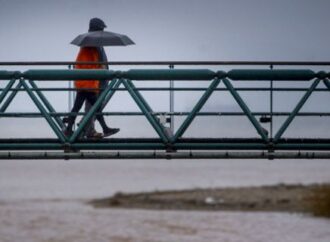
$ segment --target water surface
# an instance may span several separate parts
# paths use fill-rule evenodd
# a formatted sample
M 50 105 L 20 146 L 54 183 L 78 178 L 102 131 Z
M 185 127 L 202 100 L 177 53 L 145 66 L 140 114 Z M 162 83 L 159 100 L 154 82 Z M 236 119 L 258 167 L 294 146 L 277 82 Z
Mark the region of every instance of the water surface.
M 174 189 L 237 186 L 264 185 L 283 183 L 300 183 L 304 184 L 330 182 L 330 161 L 326 160 L 172 160 L 107 160 L 59 161 L 41 160 L 37 161 L 0 161 L 0 242 L 22 241 L 33 242 L 78 241 L 151 242 L 174 241 L 200 242 L 209 241 L 250 242 L 278 241 L 285 242 L 326 242 L 330 241 L 330 220 L 300 214 L 253 212 L 205 212 L 183 211 L 160 211 L 113 209 L 96 209 L 84 203 L 89 199 L 110 196 L 117 192 L 132 192 Z

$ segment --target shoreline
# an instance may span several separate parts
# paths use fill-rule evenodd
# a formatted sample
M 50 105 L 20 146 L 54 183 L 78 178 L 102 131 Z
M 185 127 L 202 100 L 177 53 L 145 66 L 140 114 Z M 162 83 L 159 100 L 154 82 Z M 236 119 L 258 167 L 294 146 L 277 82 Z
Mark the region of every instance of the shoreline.
M 156 191 L 152 192 L 128 193 L 116 193 L 114 196 L 100 199 L 95 199 L 87 202 L 96 208 L 121 208 L 140 209 L 163 210 L 205 211 L 263 211 L 276 212 L 305 213 L 317 216 L 326 217 L 330 218 L 330 182 L 323 184 L 317 184 L 305 185 L 297 184 L 291 185 L 281 184 L 265 186 L 236 187 L 220 188 L 213 188 L 181 190 Z

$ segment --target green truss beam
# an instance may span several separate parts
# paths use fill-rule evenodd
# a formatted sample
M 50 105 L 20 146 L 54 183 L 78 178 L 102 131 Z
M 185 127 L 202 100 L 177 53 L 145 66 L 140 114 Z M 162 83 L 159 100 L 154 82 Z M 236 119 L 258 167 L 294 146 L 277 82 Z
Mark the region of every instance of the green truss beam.
M 223 78 L 223 82 L 230 92 L 234 98 L 245 114 L 257 131 L 261 137 L 265 142 L 268 142 L 268 138 L 267 135 L 264 130 L 256 119 L 252 114 L 250 110 L 238 93 L 233 86 L 229 80 L 225 78 L 224 80 Z
M 211 95 L 214 91 L 215 88 L 219 85 L 220 81 L 219 79 L 214 79 L 207 89 L 201 97 L 190 113 L 179 128 L 171 141 L 173 143 L 175 143 L 177 139 L 181 137 L 187 129 L 192 122 L 196 116 L 196 115 L 201 109 L 207 101 Z
M 48 123 L 62 143 L 64 143 L 66 142 L 66 138 L 53 120 L 51 116 L 49 115 L 47 111 L 42 105 L 34 94 L 30 89 L 30 88 L 25 81 L 26 80 L 21 79 L 20 82 L 21 84 L 27 92 L 30 97 L 44 117 Z
M 6 111 L 8 107 L 17 94 L 19 92 L 17 91 L 12 91 L 8 98 L 5 101 L 2 106 L 1 108 L 0 106 L 0 114 L 2 111 L 2 113 Z M 21 89 L 22 84 L 20 82 L 16 85 L 15 89 Z
M 316 79 L 312 84 L 307 92 L 305 93 L 296 106 L 289 116 L 282 125 L 276 134 L 274 138 L 274 143 L 275 143 L 280 139 L 282 135 L 285 131 L 296 116 L 297 114 L 306 102 L 317 86 L 319 84 L 320 80 L 321 79 Z
M 281 138 L 296 116 L 329 116 L 329 113 L 322 112 L 306 113 L 299 113 L 313 92 L 317 91 L 318 84 L 322 81 L 326 87 L 321 91 L 330 91 L 330 72 L 321 71 L 317 72 L 307 69 L 286 69 L 276 70 L 254 69 L 235 69 L 228 71 L 214 71 L 206 69 L 134 69 L 126 71 L 100 70 L 51 70 L 29 70 L 24 72 L 14 71 L 0 71 L 0 80 L 10 81 L 0 91 L 0 117 L 44 117 L 57 138 L 50 142 L 39 142 L 36 138 L 26 141 L 14 140 L 14 142 L 0 138 L 0 150 L 4 151 L 9 150 L 62 150 L 66 152 L 74 150 L 119 150 L 140 151 L 131 154 L 125 153 L 118 154 L 118 158 L 140 157 L 173 158 L 187 157 L 192 158 L 230 158 L 241 152 L 243 157 L 268 157 L 268 159 L 279 157 L 328 157 L 330 149 L 330 138 L 322 140 L 316 137 L 302 142 L 288 138 Z M 140 113 L 119 112 L 115 113 L 103 113 L 107 115 L 144 115 L 158 135 L 153 143 L 146 138 L 141 138 L 138 142 L 116 139 L 105 139 L 100 142 L 93 141 L 80 138 L 83 131 L 99 108 L 103 109 L 112 98 L 116 91 L 124 91 L 128 92 L 141 111 Z M 224 141 L 208 139 L 195 141 L 182 137 L 191 124 L 198 115 L 208 116 L 221 115 L 213 112 L 199 113 L 214 92 L 219 90 L 229 92 L 242 110 L 239 114 L 227 111 L 226 116 L 245 115 L 256 130 L 260 137 L 254 138 L 248 142 L 240 138 Z M 281 125 L 274 137 L 269 138 L 265 130 L 256 118 L 266 112 L 252 112 L 240 95 L 238 91 L 242 90 L 247 91 L 269 91 L 269 89 L 247 88 L 235 88 L 233 84 L 236 81 L 253 81 L 268 82 L 273 81 L 312 82 L 311 86 L 307 88 L 292 88 L 296 91 L 301 91 L 305 92 L 294 108 L 292 112 L 282 112 L 273 113 L 272 116 L 277 115 L 287 116 L 286 120 Z M 140 92 L 149 89 L 137 88 L 133 83 L 140 81 L 203 81 L 211 83 L 207 88 L 176 88 L 175 91 L 186 91 L 193 90 L 203 91 L 201 97 L 190 112 L 185 112 L 186 118 L 174 134 L 170 134 L 157 118 L 162 112 L 155 112 Z M 49 80 L 56 81 L 78 80 L 76 79 L 93 80 L 112 80 L 100 96 L 89 112 L 74 114 L 57 112 L 41 90 L 52 91 L 52 87 L 48 89 L 39 88 L 35 81 Z M 19 91 L 25 91 L 37 107 L 40 113 L 5 113 L 7 109 Z M 81 123 L 71 137 L 65 137 L 62 131 L 65 127 L 60 117 L 64 115 L 84 115 Z M 94 157 L 98 158 L 115 157 L 112 153 L 90 155 L 78 152 L 78 155 L 63 155 L 64 158 Z M 278 154 L 279 150 L 295 151 L 306 150 L 306 153 Z M 166 155 L 152 155 L 152 150 L 162 150 Z M 216 150 L 236 150 L 236 153 L 223 152 L 218 154 Z M 244 151 L 260 150 L 259 153 L 248 154 Z M 19 153 L 11 152 L 7 156 L 19 157 Z M 290 88 L 279 88 L 275 91 L 291 91 Z M 161 115 L 183 115 L 183 113 L 167 113 Z M 218 86 L 222 80 L 225 88 L 218 89 Z M 155 88 L 159 91 L 168 91 L 168 88 Z M 198 152 L 200 150 L 209 151 L 206 155 Z M 29 157 L 29 154 L 21 153 L 23 157 Z M 56 91 L 68 91 L 60 88 Z M 46 152 L 51 157 L 57 156 Z M 194 150 L 193 154 L 188 150 Z M 313 150 L 312 154 L 307 152 Z M 37 152 L 34 157 L 38 157 Z M 147 155 L 146 150 L 150 151 Z M 119 88 L 122 83 L 123 87 Z
M 153 116 L 153 112 L 151 108 L 147 103 L 140 93 L 136 90 L 134 84 L 129 80 L 122 80 L 123 83 L 135 102 L 138 106 L 149 122 L 157 133 L 164 143 L 169 143 L 169 139 L 166 134 L 163 127 L 161 125 L 157 119 Z

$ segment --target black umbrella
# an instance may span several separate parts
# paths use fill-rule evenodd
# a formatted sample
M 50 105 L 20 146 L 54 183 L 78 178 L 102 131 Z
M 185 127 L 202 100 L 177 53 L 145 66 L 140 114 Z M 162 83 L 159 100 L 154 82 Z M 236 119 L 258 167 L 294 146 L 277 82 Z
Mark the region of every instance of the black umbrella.
M 97 47 L 104 46 L 123 46 L 135 44 L 128 36 L 116 33 L 105 31 L 92 31 L 84 34 L 82 34 L 76 37 L 71 43 L 72 44 L 79 46 Z

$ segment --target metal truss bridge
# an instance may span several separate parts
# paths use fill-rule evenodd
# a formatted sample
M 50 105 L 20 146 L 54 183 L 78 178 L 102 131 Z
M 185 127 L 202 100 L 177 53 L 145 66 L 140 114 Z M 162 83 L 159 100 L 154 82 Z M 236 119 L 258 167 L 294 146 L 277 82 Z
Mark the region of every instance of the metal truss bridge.
M 1 62 L 0 74 L 0 159 L 190 159 L 245 159 L 276 159 L 280 158 L 301 159 L 311 158 L 326 159 L 330 158 L 330 138 L 309 137 L 293 138 L 283 136 L 296 116 L 329 118 L 330 112 L 299 112 L 314 92 L 325 92 L 330 95 L 330 81 L 329 62 L 108 62 L 113 70 L 77 70 L 63 68 L 66 65 L 71 66 L 78 63 L 70 62 Z M 120 91 L 129 93 L 141 112 L 109 112 L 103 111 L 103 115 L 134 116 L 144 116 L 158 136 L 153 138 L 137 137 L 116 138 L 114 137 L 97 140 L 83 138 L 84 129 L 99 108 L 107 105 L 115 93 Z M 58 88 L 58 81 L 70 81 L 79 79 L 111 80 L 106 88 L 100 95 L 96 103 L 88 113 L 78 113 L 82 118 L 81 123 L 70 137 L 66 137 L 63 132 L 65 125 L 62 118 L 73 114 L 69 112 L 56 112 L 44 92 L 73 92 L 73 88 Z M 184 137 L 185 133 L 197 116 L 211 117 L 218 116 L 246 116 L 255 132 L 255 136 L 235 138 L 215 137 L 210 138 L 200 137 Z M 1 123 L 6 118 L 44 118 L 55 134 L 55 138 L 3 138 L 1 130 L 7 129 Z M 200 112 L 208 100 L 215 92 L 228 92 L 240 108 L 242 112 Z M 279 92 L 298 92 L 303 94 L 290 112 L 273 111 L 273 94 Z M 175 112 L 173 93 L 198 90 L 202 95 L 189 112 Z M 153 110 L 142 94 L 148 91 L 170 93 L 170 108 L 168 112 Z M 18 92 L 26 92 L 40 112 L 7 112 L 8 107 Z M 260 102 L 269 102 L 269 110 L 262 112 L 252 112 L 250 107 L 241 95 L 242 92 L 252 95 L 257 92 L 263 92 L 269 95 L 269 100 L 260 100 Z M 136 87 L 139 81 L 170 82 L 170 87 Z M 174 82 L 187 82 L 199 81 L 207 83 L 208 87 L 175 87 Z M 121 70 L 115 67 L 119 65 L 153 66 L 167 66 L 159 68 Z M 27 71 L 18 71 L 4 70 L 5 66 L 20 66 L 18 65 L 30 66 Z M 175 116 L 184 116 L 184 121 L 175 130 L 172 124 Z M 274 130 L 274 116 L 284 116 L 284 122 L 278 125 L 278 129 Z M 295 87 L 273 87 L 277 82 L 287 82 Z M 39 83 L 51 81 L 52 87 L 42 88 Z M 62 66 L 63 69 L 45 69 L 45 66 L 57 66 Z M 238 82 L 250 85 L 247 87 L 235 87 Z M 270 129 L 266 131 L 260 123 L 268 123 Z M 217 70 L 205 69 L 204 66 L 215 66 Z M 269 87 L 260 87 L 260 83 L 269 83 Z M 35 69 L 31 66 L 44 66 L 42 69 Z M 325 100 L 321 100 L 323 103 L 330 100 L 330 96 Z M 311 70 L 311 66 L 320 70 Z M 165 121 L 161 117 L 165 117 Z

